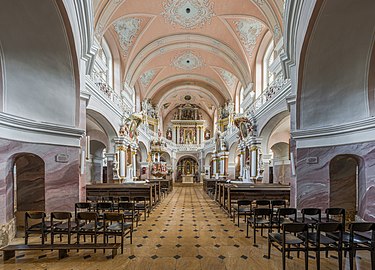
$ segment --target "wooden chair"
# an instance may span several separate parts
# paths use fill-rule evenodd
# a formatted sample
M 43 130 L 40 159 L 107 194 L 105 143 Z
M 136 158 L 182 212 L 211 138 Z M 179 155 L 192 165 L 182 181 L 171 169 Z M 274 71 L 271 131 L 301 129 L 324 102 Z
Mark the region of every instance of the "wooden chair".
M 247 221 L 247 232 L 246 237 L 248 237 L 249 225 L 253 227 L 254 231 L 254 242 L 253 246 L 257 246 L 256 241 L 256 232 L 259 227 L 261 230 L 261 236 L 263 236 L 263 229 L 268 228 L 269 230 L 273 227 L 271 227 L 272 209 L 268 208 L 255 208 L 254 211 L 253 217 L 248 218 Z
M 308 268 L 308 225 L 303 223 L 290 223 L 282 225 L 282 233 L 276 232 L 278 233 L 269 233 L 268 238 L 268 254 L 266 258 L 270 259 L 271 255 L 271 246 L 273 246 L 277 249 L 282 252 L 282 269 L 285 270 L 286 268 L 286 256 L 290 257 L 289 254 L 296 251 L 298 252 L 298 257 L 301 251 L 305 253 L 305 269 L 307 270 Z M 298 237 L 298 235 L 303 235 L 303 238 Z
M 343 208 L 327 208 L 325 211 L 326 216 L 320 220 L 322 221 L 320 222 L 340 222 L 343 226 L 344 230 L 345 228 L 345 217 L 346 219 L 345 209 Z
M 286 200 L 271 200 L 271 208 L 274 215 L 275 215 L 278 209 L 282 208 L 286 208 L 287 204 Z
M 311 245 L 308 249 L 316 252 L 316 258 L 317 270 L 320 270 L 320 252 L 323 251 L 327 252 L 330 251 L 337 251 L 338 255 L 338 260 L 339 270 L 342 270 L 342 247 L 343 231 L 343 227 L 341 223 L 333 222 L 328 222 L 324 223 L 317 223 L 317 233 L 309 233 L 308 240 Z M 326 235 L 328 233 L 336 233 L 338 236 L 336 240 Z
M 146 215 L 149 216 L 150 205 L 149 204 L 145 197 L 141 196 L 137 196 L 133 198 L 133 199 L 135 203 L 135 208 L 138 212 L 143 211 L 144 213 L 144 222 L 146 219 Z
M 26 244 L 27 246 L 28 242 L 29 235 L 33 234 L 37 234 L 41 236 L 41 240 L 42 246 L 45 242 L 46 237 L 47 239 L 48 230 L 50 226 L 46 223 L 46 216 L 45 212 L 39 211 L 29 211 L 25 213 L 25 246 Z M 30 222 L 34 223 L 35 224 L 30 224 Z M 36 225 L 35 221 L 37 221 Z
M 84 241 L 86 241 L 86 237 L 84 236 L 90 235 L 91 237 L 91 241 L 94 241 L 95 245 L 97 243 L 97 239 L 101 229 L 102 229 L 103 225 L 99 221 L 99 217 L 98 213 L 94 212 L 79 212 L 77 215 L 78 224 L 82 224 L 77 229 L 77 244 L 81 243 L 80 242 L 80 236 L 83 235 L 84 237 Z
M 123 214 L 125 218 L 125 220 L 130 220 L 131 218 L 132 223 L 136 222 L 136 226 L 138 226 L 139 220 L 139 215 L 138 211 L 135 210 L 135 204 L 132 202 L 119 202 L 118 205 L 118 212 Z
M 272 228 L 274 228 L 275 227 L 279 233 L 283 224 L 296 222 L 297 218 L 297 209 L 295 208 L 279 208 L 276 213 L 276 215 L 273 215 L 272 218 Z
M 61 235 L 60 236 L 60 241 L 62 241 L 62 234 L 66 234 L 68 238 L 68 244 L 72 243 L 71 242 L 71 236 L 72 228 L 76 228 L 76 224 L 75 222 L 71 222 L 72 214 L 69 212 L 51 212 L 51 224 L 52 222 L 51 229 L 51 245 L 55 244 L 54 243 L 54 238 L 55 234 Z M 60 223 L 55 223 L 54 221 L 58 221 Z
M 235 222 L 235 218 L 237 214 L 237 225 L 239 228 L 239 223 L 240 217 L 241 215 L 245 217 L 245 219 L 246 221 L 246 217 L 251 215 L 252 211 L 252 200 L 238 200 L 237 203 L 237 207 L 234 207 L 233 210 L 233 222 Z
M 108 237 L 110 236 L 114 236 L 115 242 L 116 244 L 116 237 L 119 236 L 121 237 L 121 253 L 123 253 L 124 239 L 126 235 L 130 234 L 130 243 L 132 244 L 133 222 L 129 223 L 125 222 L 125 218 L 123 214 L 122 213 L 112 212 L 108 212 L 104 213 L 104 224 L 103 231 L 104 243 L 108 243 Z
M 370 251 L 371 255 L 371 269 L 375 269 L 375 223 L 365 222 L 354 222 L 349 225 L 349 233 L 345 232 L 343 236 L 344 250 L 349 251 L 350 259 L 350 269 L 354 269 L 354 260 L 356 256 L 356 251 L 361 250 Z
M 316 225 L 316 224 L 321 222 L 321 209 L 317 208 L 303 208 L 302 210 L 301 208 L 302 218 L 298 218 L 297 221 L 300 222 L 308 224 L 308 225 L 312 232 L 313 231 Z

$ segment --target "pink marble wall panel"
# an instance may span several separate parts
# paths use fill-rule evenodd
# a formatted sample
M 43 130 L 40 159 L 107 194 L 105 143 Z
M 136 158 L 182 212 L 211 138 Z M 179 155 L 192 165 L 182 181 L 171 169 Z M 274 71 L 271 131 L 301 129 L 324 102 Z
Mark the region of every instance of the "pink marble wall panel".
M 356 157 L 359 162 L 359 188 L 358 192 L 359 204 L 359 208 L 358 215 L 363 218 L 370 221 L 375 221 L 375 142 L 369 142 L 360 144 L 342 145 L 337 146 L 297 149 L 296 172 L 297 177 L 295 183 L 292 182 L 296 192 L 296 204 L 299 209 L 306 207 L 316 207 L 324 209 L 330 206 L 330 162 L 335 156 L 342 155 L 352 155 Z M 313 162 L 311 158 L 317 158 L 317 163 Z
M 27 153 L 35 154 L 41 158 L 45 164 L 45 210 L 48 212 L 56 210 L 63 210 L 70 211 L 74 210 L 74 203 L 79 200 L 80 184 L 79 157 L 80 153 L 80 149 L 75 147 L 71 147 L 37 144 L 27 143 L 0 139 L 0 223 L 7 223 L 14 217 L 13 208 L 13 166 L 15 157 Z M 56 162 L 55 157 L 59 154 L 65 154 L 69 156 L 68 163 L 63 163 Z M 29 196 L 34 196 L 30 191 Z

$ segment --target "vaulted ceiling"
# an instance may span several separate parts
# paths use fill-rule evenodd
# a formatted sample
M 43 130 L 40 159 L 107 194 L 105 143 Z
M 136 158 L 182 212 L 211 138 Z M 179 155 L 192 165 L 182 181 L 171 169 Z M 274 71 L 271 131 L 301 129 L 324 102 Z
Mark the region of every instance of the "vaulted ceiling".
M 95 34 L 99 41 L 104 36 L 121 65 L 120 74 L 123 83 L 135 88 L 140 99 L 150 98 L 152 103 L 163 109 L 161 113 L 165 116 L 179 104 L 184 103 L 195 103 L 211 116 L 218 106 L 229 100 L 235 100 L 236 91 L 254 81 L 255 77 L 254 72 L 257 55 L 272 39 L 276 41 L 281 37 L 282 25 L 283 0 L 125 0 L 96 0 L 95 5 Z M 183 98 L 189 94 L 195 98 L 188 101 Z

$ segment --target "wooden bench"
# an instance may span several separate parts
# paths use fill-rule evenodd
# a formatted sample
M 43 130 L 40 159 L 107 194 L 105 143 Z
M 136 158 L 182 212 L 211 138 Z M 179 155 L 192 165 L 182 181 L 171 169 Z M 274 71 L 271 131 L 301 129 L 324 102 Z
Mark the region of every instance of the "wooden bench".
M 95 249 L 112 249 L 112 259 L 117 255 L 117 249 L 121 246 L 120 243 L 98 243 L 96 244 L 56 244 L 50 245 L 52 244 L 48 244 L 40 245 L 42 244 L 30 245 L 22 245 L 24 244 L 16 245 L 9 245 L 2 248 L 0 250 L 3 251 L 3 260 L 5 261 L 15 257 L 15 252 L 18 251 L 52 250 L 59 250 L 59 259 L 62 259 L 68 256 L 68 250 Z

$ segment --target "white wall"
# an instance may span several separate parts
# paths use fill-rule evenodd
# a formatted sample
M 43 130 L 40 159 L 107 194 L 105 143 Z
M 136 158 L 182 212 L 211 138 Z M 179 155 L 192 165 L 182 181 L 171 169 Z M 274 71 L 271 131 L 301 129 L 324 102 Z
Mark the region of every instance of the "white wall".
M 54 1 L 47 1 L 29 0 L 27 1 L 2 1 L 0 8 L 0 38 L 3 51 L 5 81 L 4 86 L 4 112 L 29 119 L 75 127 L 76 121 L 77 96 L 71 53 L 65 28 L 58 8 Z

